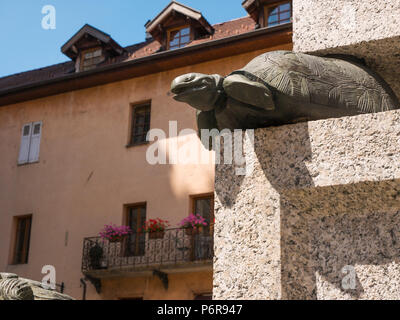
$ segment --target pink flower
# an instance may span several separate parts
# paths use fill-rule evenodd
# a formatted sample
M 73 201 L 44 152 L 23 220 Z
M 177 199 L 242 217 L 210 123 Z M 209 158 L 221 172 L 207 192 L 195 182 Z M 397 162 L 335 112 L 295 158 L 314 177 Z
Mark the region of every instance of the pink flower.
M 207 226 L 207 222 L 206 222 L 205 218 L 198 214 L 194 215 L 195 214 L 192 214 L 187 217 L 181 220 L 180 224 L 178 225 L 182 228 L 194 228 L 203 226 Z
M 111 224 L 109 225 L 105 225 L 103 230 L 99 233 L 99 235 L 102 239 L 111 240 L 112 238 L 125 236 L 133 232 L 132 231 L 129 226 L 122 226 L 118 227 L 115 225 Z

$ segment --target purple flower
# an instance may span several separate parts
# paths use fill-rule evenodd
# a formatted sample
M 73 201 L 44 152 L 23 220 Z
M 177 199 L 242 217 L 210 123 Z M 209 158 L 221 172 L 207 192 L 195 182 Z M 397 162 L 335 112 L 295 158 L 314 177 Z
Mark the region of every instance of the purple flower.
M 198 214 L 194 215 L 195 214 L 192 214 L 187 217 L 181 220 L 180 224 L 178 225 L 182 228 L 194 228 L 203 226 L 207 226 L 207 222 L 206 222 L 205 218 Z
M 99 235 L 102 239 L 111 240 L 116 237 L 120 237 L 125 236 L 131 233 L 132 233 L 132 231 L 130 227 L 126 226 L 118 226 L 111 224 L 109 225 L 105 225 L 103 230 L 99 233 Z

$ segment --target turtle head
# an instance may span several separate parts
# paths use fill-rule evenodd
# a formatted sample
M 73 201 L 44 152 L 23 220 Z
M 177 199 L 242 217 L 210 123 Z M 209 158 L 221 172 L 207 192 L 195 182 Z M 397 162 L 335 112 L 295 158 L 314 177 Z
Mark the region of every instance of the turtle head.
M 174 79 L 171 85 L 171 92 L 175 94 L 174 99 L 181 102 L 184 102 L 201 111 L 209 111 L 214 109 L 218 100 L 223 93 L 222 85 L 224 78 L 218 75 L 209 75 L 198 73 L 187 73 L 189 74 L 182 75 Z

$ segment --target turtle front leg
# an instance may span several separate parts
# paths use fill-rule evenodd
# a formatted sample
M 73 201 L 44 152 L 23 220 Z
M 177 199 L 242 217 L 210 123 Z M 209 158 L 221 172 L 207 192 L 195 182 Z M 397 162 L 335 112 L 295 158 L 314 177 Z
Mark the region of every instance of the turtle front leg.
M 218 129 L 217 123 L 214 110 L 208 111 L 199 111 L 199 109 L 196 113 L 198 132 L 198 133 L 200 137 L 201 130 L 204 129 L 210 130 L 214 129 Z
M 211 151 L 213 146 L 212 137 L 210 134 L 212 129 L 218 129 L 217 123 L 214 110 L 208 111 L 199 111 L 199 109 L 196 113 L 197 124 L 198 130 L 198 135 L 203 145 L 207 150 Z M 207 130 L 208 130 L 208 134 L 204 135 L 204 131 L 202 136 L 202 130 L 206 129 Z
M 227 95 L 237 100 L 246 104 L 254 106 L 270 111 L 275 109 L 275 105 L 273 99 L 273 95 L 269 88 L 263 84 L 255 81 L 250 80 L 243 75 L 239 74 L 232 74 L 225 78 L 223 85 L 224 90 Z

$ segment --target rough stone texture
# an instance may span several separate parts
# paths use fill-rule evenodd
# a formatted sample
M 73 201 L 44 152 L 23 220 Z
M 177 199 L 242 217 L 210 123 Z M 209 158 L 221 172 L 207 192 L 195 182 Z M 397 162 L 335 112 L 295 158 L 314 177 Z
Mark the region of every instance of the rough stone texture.
M 400 0 L 394 0 L 388 1 L 384 0 L 293 0 L 293 33 L 294 51 L 310 53 L 321 55 L 335 53 L 350 54 L 364 59 L 369 67 L 380 74 L 391 86 L 399 98 L 400 96 L 400 84 L 393 70 L 399 70 L 400 64 L 400 31 L 398 27 L 398 18 L 400 14 Z
M 400 299 L 400 174 L 400 110 L 325 120 L 255 130 L 254 146 L 246 139 L 243 149 L 247 167 L 253 169 L 248 176 L 237 176 L 235 165 L 217 165 L 215 185 L 215 218 L 214 299 Z M 355 271 L 355 289 L 347 289 L 342 284 L 346 277 L 344 266 L 353 266 Z
M 42 283 L 28 279 L 20 278 L 15 274 L 7 273 L 0 273 L 0 300 L 73 300 L 73 298 L 65 294 L 58 293 L 58 292 L 52 289 L 44 287 Z
M 398 27 L 398 18 L 400 14 L 400 1 L 396 0 L 322 0 L 293 0 L 294 48 L 297 51 L 315 51 L 333 47 L 349 45 L 360 42 L 390 38 L 395 37 L 400 35 L 400 31 Z

